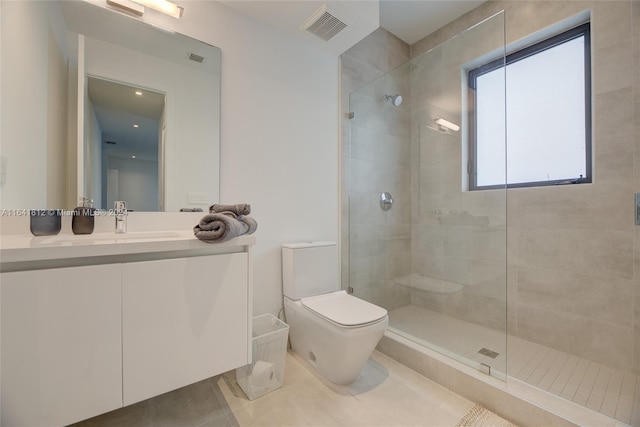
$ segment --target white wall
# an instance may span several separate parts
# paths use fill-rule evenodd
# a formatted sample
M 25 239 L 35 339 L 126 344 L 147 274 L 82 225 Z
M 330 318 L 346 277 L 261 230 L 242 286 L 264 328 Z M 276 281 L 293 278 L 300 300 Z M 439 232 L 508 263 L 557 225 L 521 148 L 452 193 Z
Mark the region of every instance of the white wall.
M 281 306 L 281 260 L 280 245 L 285 242 L 319 239 L 338 240 L 338 58 L 319 51 L 258 22 L 245 17 L 217 3 L 200 1 L 175 1 L 186 9 L 180 20 L 147 12 L 144 19 L 219 47 L 222 51 L 221 128 L 221 203 L 251 203 L 253 215 L 258 222 L 257 243 L 254 253 L 254 314 L 277 313 Z
M 56 142 L 49 143 L 49 132 L 53 131 L 56 141 L 60 141 L 60 133 L 65 130 L 56 124 L 49 127 L 48 104 L 60 105 L 63 110 L 67 100 L 64 91 L 49 90 L 49 83 L 59 84 L 59 76 L 66 76 L 66 61 L 62 58 L 50 58 L 49 54 L 65 56 L 64 23 L 60 10 L 54 5 L 44 8 L 40 2 L 2 2 L 1 27 L 3 36 L 1 42 L 2 69 L 0 85 L 1 89 L 2 115 L 0 128 L 2 145 L 0 151 L 7 160 L 7 180 L 0 190 L 0 200 L 3 208 L 29 208 L 56 207 L 53 203 L 59 203 L 60 195 L 56 193 L 50 206 L 47 199 L 47 150 L 49 145 L 56 150 L 61 146 Z M 58 164 L 63 160 L 55 154 L 48 162 Z M 49 65 L 63 68 L 51 70 L 52 82 L 49 81 Z M 50 99 L 57 96 L 61 99 Z

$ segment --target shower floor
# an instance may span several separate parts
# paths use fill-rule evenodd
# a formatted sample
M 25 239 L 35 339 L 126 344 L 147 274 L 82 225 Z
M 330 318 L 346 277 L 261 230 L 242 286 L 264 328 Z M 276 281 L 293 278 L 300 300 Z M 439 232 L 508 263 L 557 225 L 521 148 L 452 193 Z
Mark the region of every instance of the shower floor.
M 416 340 L 448 355 L 454 354 L 468 361 L 489 365 L 496 376 L 504 378 L 505 363 L 508 375 L 580 405 L 599 412 L 630 425 L 640 425 L 640 378 L 635 374 L 615 369 L 560 351 L 510 335 L 506 339 L 503 333 L 414 305 L 408 305 L 390 312 L 390 326 L 396 332 L 409 338 Z M 495 359 L 477 352 L 483 348 L 499 353 Z M 505 357 L 507 344 L 509 349 L 509 359 Z

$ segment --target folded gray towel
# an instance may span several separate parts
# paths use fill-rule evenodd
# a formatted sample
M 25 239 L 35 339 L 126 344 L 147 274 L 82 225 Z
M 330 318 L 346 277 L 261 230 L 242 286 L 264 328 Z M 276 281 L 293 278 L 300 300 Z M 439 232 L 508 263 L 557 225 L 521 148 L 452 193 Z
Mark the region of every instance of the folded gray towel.
M 230 211 L 225 213 L 214 213 L 205 215 L 193 229 L 195 236 L 200 240 L 210 243 L 219 243 L 224 242 L 241 235 L 253 233 L 257 227 L 256 221 L 252 218 L 244 216 L 237 216 Z
M 249 216 L 243 215 L 238 217 L 238 220 L 242 222 L 247 225 L 248 229 L 246 233 L 247 234 L 251 234 L 255 232 L 257 228 L 257 223 L 255 219 Z
M 223 204 L 212 204 L 209 209 L 209 213 L 232 212 L 237 215 L 247 215 L 251 213 L 251 208 L 249 204 L 221 205 Z

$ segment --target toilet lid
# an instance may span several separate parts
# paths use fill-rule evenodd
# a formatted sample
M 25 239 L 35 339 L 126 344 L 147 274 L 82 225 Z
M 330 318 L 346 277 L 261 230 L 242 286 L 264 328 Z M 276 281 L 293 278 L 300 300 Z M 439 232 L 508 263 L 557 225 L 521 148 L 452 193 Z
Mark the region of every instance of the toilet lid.
M 340 325 L 353 327 L 378 321 L 387 315 L 387 310 L 375 305 L 350 295 L 343 290 L 317 296 L 302 298 L 301 302 L 305 307 L 318 314 Z

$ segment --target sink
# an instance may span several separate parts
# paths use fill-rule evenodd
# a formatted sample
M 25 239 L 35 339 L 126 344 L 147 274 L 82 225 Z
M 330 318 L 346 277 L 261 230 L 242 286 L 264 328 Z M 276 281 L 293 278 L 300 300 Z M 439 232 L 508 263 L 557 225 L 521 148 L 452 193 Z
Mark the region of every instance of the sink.
M 151 231 L 147 232 L 130 232 L 121 234 L 111 233 L 97 233 L 85 235 L 64 234 L 47 237 L 38 237 L 34 238 L 33 243 L 40 245 L 67 245 L 82 244 L 84 245 L 93 243 L 97 244 L 102 243 L 118 243 L 132 241 L 145 241 L 161 239 L 172 239 L 181 237 L 183 233 L 172 231 Z

